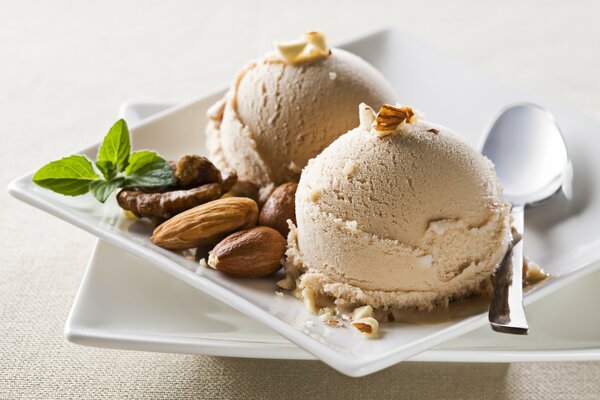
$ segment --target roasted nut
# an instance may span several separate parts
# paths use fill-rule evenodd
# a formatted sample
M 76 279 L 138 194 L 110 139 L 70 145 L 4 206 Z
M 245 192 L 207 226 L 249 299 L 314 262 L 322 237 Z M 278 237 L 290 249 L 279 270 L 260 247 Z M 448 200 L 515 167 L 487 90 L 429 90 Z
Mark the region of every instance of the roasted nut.
M 303 298 L 303 303 L 306 309 L 313 314 L 317 314 L 318 312 L 317 301 L 316 293 L 311 289 L 305 287 L 301 292 L 302 300 Z
M 259 225 L 263 226 L 267 226 L 277 230 L 282 236 L 287 237 L 289 230 L 287 219 L 291 220 L 296 225 L 295 208 L 295 195 L 298 185 L 297 183 L 287 183 L 280 186 L 273 191 L 265 203 L 260 213 L 259 220 Z
M 229 234 L 235 231 L 255 226 L 258 218 L 258 207 L 255 201 L 246 198 L 232 197 L 233 198 L 218 199 L 183 212 L 165 222 L 156 228 L 151 239 L 154 244 L 172 250 L 182 250 L 216 243 Z
M 352 322 L 352 324 L 355 328 L 368 337 L 371 338 L 377 337 L 379 329 L 379 323 L 375 318 L 371 317 L 366 317 Z
M 249 181 L 242 181 L 238 180 L 236 184 L 227 192 L 227 196 L 240 197 L 245 197 L 250 198 L 254 200 L 258 203 L 259 197 L 259 190 L 258 186 L 253 183 Z
M 351 316 L 352 320 L 357 321 L 364 318 L 371 317 L 373 316 L 373 308 L 369 305 L 365 305 L 354 309 Z
M 328 48 L 326 43 L 326 39 L 324 33 L 319 31 L 311 31 L 304 34 L 303 37 L 305 40 L 321 52 L 326 53 L 328 52 Z
M 392 106 L 388 104 L 384 104 L 380 109 L 375 119 L 374 133 L 379 136 L 383 136 L 397 129 L 400 124 L 405 121 L 410 121 L 414 113 L 410 107 L 403 107 L 401 108 Z
M 186 188 L 195 187 L 210 183 L 221 183 L 222 179 L 221 172 L 214 165 L 214 164 L 205 157 L 194 155 L 185 155 L 180 157 L 176 164 L 175 174 L 179 187 Z
M 227 170 L 223 179 L 223 192 L 225 193 L 230 191 L 236 184 L 238 180 L 238 178 L 237 174 L 235 170 Z
M 182 190 L 176 190 L 165 192 L 148 193 L 138 189 L 124 189 L 119 192 L 117 196 L 117 202 L 122 209 L 130 211 L 138 217 L 155 217 L 166 219 L 197 206 L 217 199 L 222 196 L 223 192 L 221 183 L 213 183 L 200 186 L 192 189 Z
M 359 104 L 359 124 L 361 128 L 368 131 L 372 128 L 375 121 L 375 114 L 372 108 L 364 103 Z
M 210 253 L 208 261 L 209 266 L 230 276 L 246 278 L 255 278 L 268 276 L 273 274 L 281 268 L 281 258 L 285 255 L 286 241 L 276 230 L 266 227 L 254 227 L 230 235 L 217 244 Z
M 286 62 L 291 64 L 295 61 L 305 48 L 307 44 L 307 42 L 303 40 L 299 41 L 283 43 L 275 43 L 276 48 L 281 56 Z

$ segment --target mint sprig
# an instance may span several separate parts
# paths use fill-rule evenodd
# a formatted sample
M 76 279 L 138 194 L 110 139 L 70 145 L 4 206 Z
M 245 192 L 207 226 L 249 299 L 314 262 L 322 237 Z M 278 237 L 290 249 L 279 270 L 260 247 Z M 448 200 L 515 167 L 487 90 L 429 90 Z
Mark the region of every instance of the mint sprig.
M 130 135 L 126 122 L 120 118 L 111 128 L 105 137 L 99 149 L 95 166 L 102 176 L 97 173 L 89 159 L 82 155 L 75 155 L 51 162 L 41 168 L 34 174 L 32 181 L 40 186 L 60 194 L 70 196 L 79 196 L 91 191 L 95 198 L 102 203 L 118 188 L 131 187 L 153 187 L 168 186 L 175 183 L 175 177 L 173 171 L 168 162 L 153 151 L 144 150 L 131 153 L 131 146 Z

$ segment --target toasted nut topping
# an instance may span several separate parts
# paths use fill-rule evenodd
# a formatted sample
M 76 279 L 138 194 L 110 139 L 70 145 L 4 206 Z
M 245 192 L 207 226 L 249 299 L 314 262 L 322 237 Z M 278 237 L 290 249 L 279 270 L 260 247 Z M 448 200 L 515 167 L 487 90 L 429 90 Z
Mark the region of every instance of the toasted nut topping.
M 378 136 L 383 137 L 397 129 L 400 124 L 405 121 L 410 121 L 414 113 L 410 107 L 404 107 L 400 108 L 392 106 L 388 104 L 384 104 L 380 109 L 375 119 L 374 133 Z
M 284 43 L 275 43 L 276 48 L 283 59 L 288 63 L 294 63 L 294 62 L 306 47 L 307 42 L 303 40 L 301 41 L 290 42 Z
M 311 31 L 304 34 L 303 37 L 305 40 L 321 52 L 326 53 L 328 52 L 328 48 L 326 42 L 326 38 L 323 32 L 317 31 Z
M 277 286 L 284 290 L 290 291 L 294 289 L 295 287 L 295 283 L 294 279 L 290 276 L 286 274 L 286 277 L 276 283 Z
M 312 314 L 316 314 L 318 313 L 318 309 L 316 303 L 316 295 L 313 290 L 312 290 L 308 288 L 304 288 L 301 293 L 303 300 L 303 302 L 307 310 L 309 310 Z
M 377 320 L 372 317 L 367 317 L 352 322 L 352 324 L 355 328 L 368 337 L 371 338 L 377 337 L 379 329 L 379 324 Z
M 351 317 L 353 321 L 357 321 L 363 319 L 363 318 L 372 317 L 373 315 L 373 309 L 370 305 L 366 305 L 357 308 L 353 310 Z
M 372 108 L 364 103 L 359 104 L 359 113 L 360 127 L 365 130 L 370 130 L 375 122 L 375 114 Z

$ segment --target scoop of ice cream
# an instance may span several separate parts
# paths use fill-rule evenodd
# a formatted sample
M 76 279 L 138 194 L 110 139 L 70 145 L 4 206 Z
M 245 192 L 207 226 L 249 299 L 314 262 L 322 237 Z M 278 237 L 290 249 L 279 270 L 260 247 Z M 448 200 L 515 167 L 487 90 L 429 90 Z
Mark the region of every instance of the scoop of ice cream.
M 302 174 L 296 196 L 297 246 L 287 266 L 294 265 L 302 270 L 301 285 L 334 297 L 338 303 L 367 304 L 376 307 L 414 307 L 428 309 L 456 298 L 477 292 L 493 273 L 506 251 L 510 240 L 509 205 L 502 200 L 502 190 L 491 162 L 446 128 L 423 121 L 402 122 L 394 131 L 384 136 L 369 127 L 358 127 L 341 136 L 309 163 Z
M 378 106 L 387 101 L 394 101 L 396 96 L 390 85 L 376 69 L 359 57 L 344 50 L 333 48 L 327 55 L 293 64 L 269 57 L 249 64 L 239 72 L 232 86 L 221 103 L 215 107 L 207 132 L 211 160 L 222 168 L 232 168 L 236 170 L 240 179 L 252 181 L 263 187 L 272 183 L 277 185 L 290 181 L 298 181 L 302 169 L 310 158 L 315 156 L 340 135 L 358 124 L 356 109 L 361 102 L 368 102 Z

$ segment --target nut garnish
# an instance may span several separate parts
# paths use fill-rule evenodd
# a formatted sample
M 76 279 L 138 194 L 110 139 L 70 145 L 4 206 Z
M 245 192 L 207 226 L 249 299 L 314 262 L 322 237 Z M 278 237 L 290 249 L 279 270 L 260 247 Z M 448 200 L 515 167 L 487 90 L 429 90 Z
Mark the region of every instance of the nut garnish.
M 302 40 L 298 41 L 283 43 L 275 43 L 276 48 L 283 59 L 288 63 L 293 64 L 294 62 L 302 52 L 305 48 L 309 42 Z
M 121 190 L 116 197 L 120 207 L 131 212 L 138 217 L 155 217 L 166 219 L 199 205 L 217 199 L 233 185 L 238 178 L 234 171 L 229 175 L 227 180 L 223 181 L 220 171 L 205 157 L 194 155 L 184 155 L 176 162 L 170 163 L 174 171 L 176 179 L 176 186 L 154 189 L 143 189 L 133 188 Z
M 316 202 L 320 199 L 322 193 L 321 190 L 317 189 L 311 189 L 311 191 L 309 193 L 308 198 L 311 202 L 315 203 Z
M 273 274 L 281 268 L 281 258 L 285 255 L 286 241 L 276 230 L 266 227 L 255 227 L 231 234 L 216 245 L 209 255 L 208 265 L 217 270 L 231 276 L 246 278 L 255 278 L 268 276 Z
M 361 319 L 374 316 L 373 315 L 373 309 L 370 305 L 366 305 L 357 308 L 353 310 L 351 317 L 352 320 L 355 321 L 361 320 Z
M 373 338 L 378 336 L 379 327 L 379 323 L 375 318 L 371 317 L 367 317 L 352 322 L 352 325 L 358 330 L 369 338 Z
M 291 276 L 287 275 L 284 279 L 280 280 L 276 283 L 277 286 L 284 290 L 290 291 L 294 289 L 296 285 L 294 280 Z
M 295 195 L 298 185 L 297 183 L 287 183 L 280 186 L 273 191 L 263 206 L 259 216 L 259 225 L 271 227 L 279 232 L 282 236 L 287 237 L 289 230 L 287 220 L 291 220 L 294 224 L 296 223 L 295 210 Z
M 213 183 L 218 183 L 222 182 L 222 178 L 220 170 L 210 161 L 205 157 L 194 155 L 182 155 L 176 163 L 175 174 L 178 184 L 183 188 L 196 187 L 204 184 Z
M 157 245 L 172 250 L 180 250 L 212 244 L 217 242 L 230 233 L 241 229 L 245 229 L 256 225 L 258 217 L 258 207 L 255 201 L 247 198 L 232 197 L 230 198 L 218 199 L 191 209 L 179 214 L 160 225 L 155 229 L 151 238 L 152 242 Z
M 149 193 L 136 189 L 124 189 L 119 192 L 117 196 L 117 200 L 120 207 L 124 209 L 132 212 L 139 217 L 156 217 L 166 219 L 197 206 L 218 199 L 223 194 L 222 185 L 218 183 L 213 183 L 200 186 L 196 188 L 184 190 L 174 190 L 166 192 Z
M 303 301 L 304 304 L 307 310 L 308 310 L 313 314 L 317 314 L 318 312 L 317 304 L 316 295 L 313 290 L 310 289 L 305 287 L 302 291 L 301 294 Z
M 372 108 L 364 103 L 359 104 L 359 113 L 360 127 L 365 130 L 370 130 L 375 122 L 375 114 Z
M 310 44 L 323 53 L 328 53 L 328 48 L 326 42 L 326 38 L 323 32 L 317 31 L 311 31 L 304 34 L 303 37 Z
M 297 64 L 322 59 L 327 57 L 332 53 L 327 46 L 325 36 L 322 32 L 312 31 L 303 35 L 301 39 L 297 41 L 282 43 L 275 43 L 277 54 L 266 56 L 268 61 L 277 61 L 276 55 L 277 55 L 284 61 L 289 64 Z
M 385 103 L 380 109 L 375 119 L 375 124 L 372 130 L 374 134 L 380 137 L 383 137 L 396 130 L 401 123 L 405 121 L 410 121 L 414 114 L 412 109 L 409 107 L 396 107 Z

